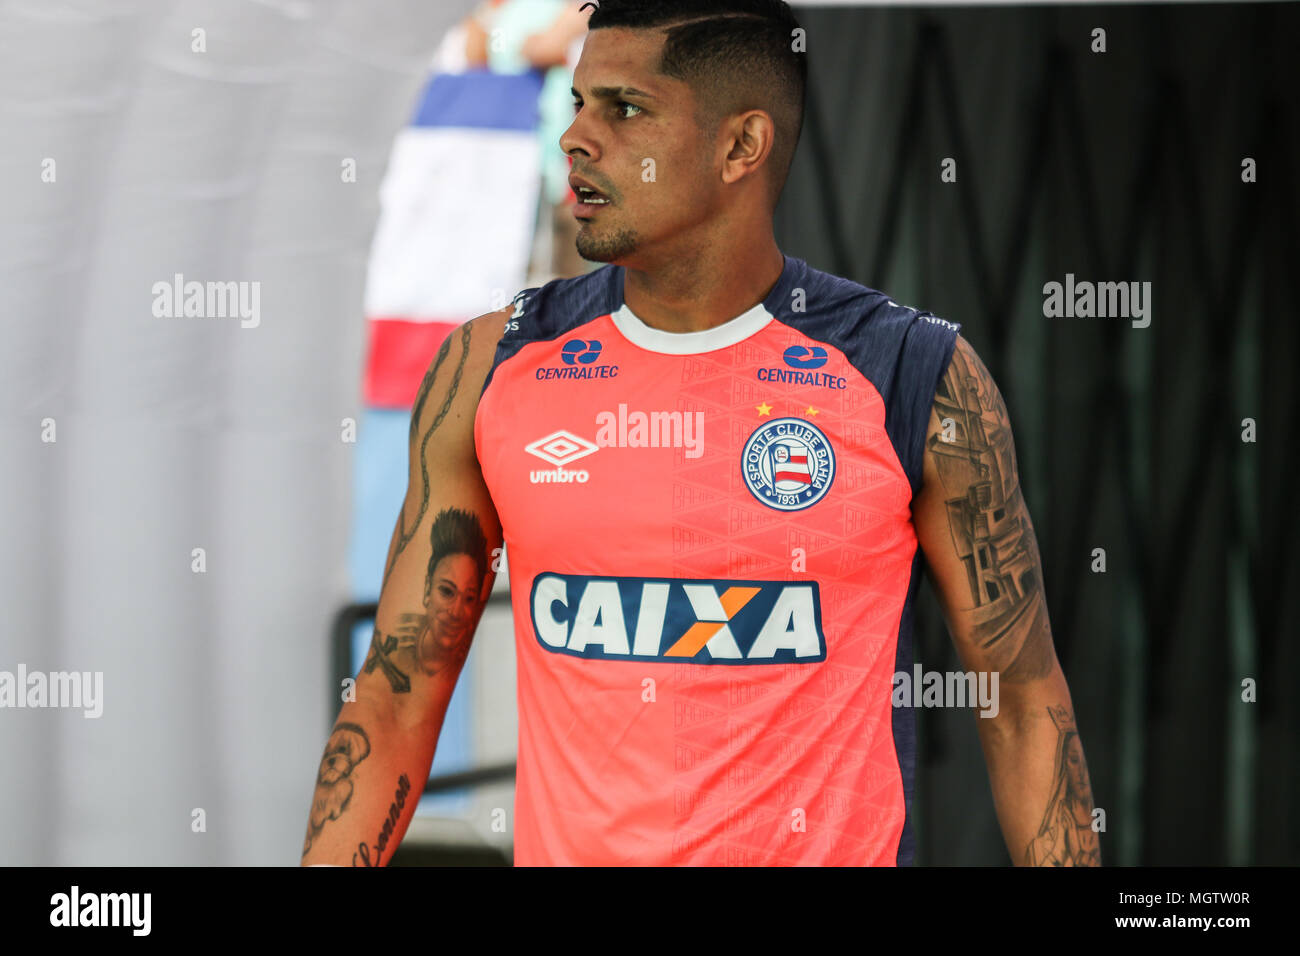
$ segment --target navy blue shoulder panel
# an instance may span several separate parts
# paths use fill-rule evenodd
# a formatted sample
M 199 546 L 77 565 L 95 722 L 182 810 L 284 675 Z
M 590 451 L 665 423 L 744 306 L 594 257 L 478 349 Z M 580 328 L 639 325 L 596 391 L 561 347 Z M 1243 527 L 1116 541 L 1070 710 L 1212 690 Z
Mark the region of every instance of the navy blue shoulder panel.
M 915 494 L 921 489 L 925 438 L 938 383 L 949 364 L 961 325 L 900 304 L 881 292 L 805 265 L 801 283 L 774 313 L 777 320 L 842 352 L 862 375 L 872 383 L 884 400 L 886 430 Z
M 619 269 L 606 265 L 579 277 L 553 280 L 542 286 L 521 290 L 513 299 L 515 309 L 509 320 L 518 324 L 517 328 L 507 330 L 498 343 L 493 364 L 482 386 L 485 392 L 498 365 L 517 354 L 526 345 L 533 342 L 553 340 L 594 319 L 617 310 L 621 302 L 621 277 Z

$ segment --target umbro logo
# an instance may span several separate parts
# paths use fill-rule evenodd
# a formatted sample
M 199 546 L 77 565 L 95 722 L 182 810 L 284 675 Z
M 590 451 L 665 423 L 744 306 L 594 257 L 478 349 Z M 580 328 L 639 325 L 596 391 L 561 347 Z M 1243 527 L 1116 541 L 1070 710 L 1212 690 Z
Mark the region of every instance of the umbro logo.
M 530 470 L 530 483 L 586 483 L 591 476 L 585 469 L 570 470 L 563 467 L 596 452 L 598 445 L 564 430 L 559 430 L 525 446 L 525 451 L 557 467 L 553 469 Z
M 564 430 L 559 430 L 527 445 L 524 450 L 556 466 L 563 466 L 594 453 L 598 450 L 598 445 Z

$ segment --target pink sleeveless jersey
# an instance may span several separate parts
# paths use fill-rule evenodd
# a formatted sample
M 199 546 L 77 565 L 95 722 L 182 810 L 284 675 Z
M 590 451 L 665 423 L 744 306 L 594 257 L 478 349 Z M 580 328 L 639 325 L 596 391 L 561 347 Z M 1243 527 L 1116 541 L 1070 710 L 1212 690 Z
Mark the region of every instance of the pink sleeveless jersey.
M 612 266 L 520 293 L 481 397 L 475 425 L 477 455 L 504 528 L 516 635 L 519 732 L 515 833 L 516 865 L 910 865 L 914 845 L 909 820 L 916 739 L 912 711 L 891 706 L 894 672 L 912 669 L 911 612 L 920 563 L 910 504 L 920 486 L 923 443 L 936 388 L 960 327 L 787 256 L 782 276 L 763 303 L 719 327 L 700 333 L 670 334 L 645 325 L 623 305 L 623 269 Z

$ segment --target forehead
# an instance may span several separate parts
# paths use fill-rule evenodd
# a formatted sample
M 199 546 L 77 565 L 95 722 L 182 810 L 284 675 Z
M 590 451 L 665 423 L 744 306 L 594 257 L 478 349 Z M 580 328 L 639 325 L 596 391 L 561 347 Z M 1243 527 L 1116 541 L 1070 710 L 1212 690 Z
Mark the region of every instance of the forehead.
M 435 577 L 442 576 L 453 576 L 458 573 L 463 574 L 475 571 L 476 563 L 473 557 L 461 552 L 457 552 L 445 555 L 440 559 L 435 567 Z
M 667 98 L 678 95 L 689 88 L 681 81 L 661 74 L 658 70 L 666 33 L 660 30 L 644 29 L 603 28 L 589 32 L 584 41 L 581 55 L 575 68 L 573 85 L 581 94 L 593 87 L 633 87 L 651 94 L 657 98 Z

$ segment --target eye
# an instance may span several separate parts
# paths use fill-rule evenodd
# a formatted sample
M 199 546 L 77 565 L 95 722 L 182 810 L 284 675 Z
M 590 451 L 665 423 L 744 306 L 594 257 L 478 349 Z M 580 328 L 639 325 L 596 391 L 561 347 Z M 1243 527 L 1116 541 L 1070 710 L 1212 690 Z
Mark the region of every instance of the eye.
M 573 107 L 575 115 L 579 112 L 582 106 L 583 105 L 581 101 L 576 101 L 573 103 Z
M 642 108 L 634 104 L 629 103 L 625 101 L 618 101 L 616 105 L 616 109 L 621 112 L 624 107 L 629 107 L 639 112 Z M 627 119 L 632 117 L 624 115 L 623 118 Z

